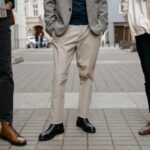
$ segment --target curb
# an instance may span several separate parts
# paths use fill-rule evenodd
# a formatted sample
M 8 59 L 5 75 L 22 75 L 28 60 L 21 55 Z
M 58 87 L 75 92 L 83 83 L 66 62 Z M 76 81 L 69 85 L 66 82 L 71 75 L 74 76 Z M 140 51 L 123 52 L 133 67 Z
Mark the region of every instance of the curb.
M 16 58 L 12 58 L 12 64 L 17 64 L 23 62 L 24 62 L 24 61 L 23 57 L 14 57 Z

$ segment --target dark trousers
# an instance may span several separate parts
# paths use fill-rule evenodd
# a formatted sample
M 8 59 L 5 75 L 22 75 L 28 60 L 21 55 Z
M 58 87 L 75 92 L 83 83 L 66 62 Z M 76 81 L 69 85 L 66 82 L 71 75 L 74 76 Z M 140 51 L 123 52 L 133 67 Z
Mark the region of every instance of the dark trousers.
M 149 106 L 149 111 L 150 109 L 150 34 L 142 34 L 144 35 L 137 36 L 136 39 L 137 48 L 138 52 L 141 62 L 142 68 L 144 73 L 145 79 L 145 87 L 148 100 Z
M 13 120 L 13 99 L 14 85 L 12 72 L 11 57 L 11 33 L 7 18 L 0 18 L 0 122 L 3 121 L 12 122 Z

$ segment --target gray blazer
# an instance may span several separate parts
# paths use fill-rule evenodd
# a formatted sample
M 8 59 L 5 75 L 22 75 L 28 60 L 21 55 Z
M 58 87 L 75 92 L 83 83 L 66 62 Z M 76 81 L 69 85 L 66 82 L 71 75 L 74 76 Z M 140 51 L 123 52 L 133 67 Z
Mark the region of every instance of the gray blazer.
M 45 18 L 46 26 L 46 30 L 51 36 L 53 31 L 53 29 L 58 36 L 59 36 L 63 34 L 67 29 L 71 18 L 72 10 L 72 0 L 44 0 Z M 87 10 L 88 16 L 89 26 L 92 32 L 98 35 L 102 33 L 106 30 L 107 26 L 107 0 L 86 0 Z

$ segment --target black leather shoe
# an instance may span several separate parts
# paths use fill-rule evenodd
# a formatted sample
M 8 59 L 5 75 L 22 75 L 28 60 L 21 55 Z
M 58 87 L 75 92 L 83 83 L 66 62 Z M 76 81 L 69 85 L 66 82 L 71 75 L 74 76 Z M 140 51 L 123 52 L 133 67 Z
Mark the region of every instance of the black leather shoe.
M 53 139 L 56 135 L 64 133 L 64 128 L 63 124 L 51 124 L 47 130 L 39 135 L 39 141 L 45 141 Z
M 80 127 L 82 130 L 88 133 L 96 133 L 96 128 L 91 124 L 87 118 L 85 118 L 77 117 L 77 119 L 76 126 Z

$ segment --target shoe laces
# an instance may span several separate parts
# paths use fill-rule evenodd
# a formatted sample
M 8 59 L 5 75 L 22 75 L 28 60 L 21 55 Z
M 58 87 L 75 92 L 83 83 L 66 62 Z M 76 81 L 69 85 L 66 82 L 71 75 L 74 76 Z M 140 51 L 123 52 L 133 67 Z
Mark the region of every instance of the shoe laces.
M 20 136 L 18 132 L 16 131 L 12 125 L 13 124 L 9 124 L 9 128 L 10 126 L 9 130 L 10 134 L 11 134 L 17 137 Z

